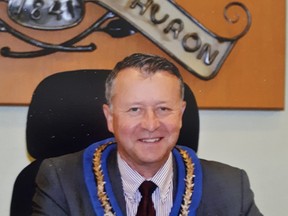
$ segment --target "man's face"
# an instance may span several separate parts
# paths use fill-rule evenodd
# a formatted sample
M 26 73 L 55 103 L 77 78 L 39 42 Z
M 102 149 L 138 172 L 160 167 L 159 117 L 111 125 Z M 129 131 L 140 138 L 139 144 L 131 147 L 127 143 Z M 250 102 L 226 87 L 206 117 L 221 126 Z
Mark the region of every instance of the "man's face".
M 149 167 L 159 168 L 164 164 L 168 157 L 170 152 L 177 142 L 182 123 L 182 116 L 186 104 L 181 98 L 179 81 L 177 77 L 168 73 L 163 71 L 147 77 L 142 76 L 138 69 L 132 68 L 128 68 L 123 70 L 117 75 L 112 92 L 111 106 L 105 105 L 103 107 L 107 122 L 109 131 L 113 132 L 116 139 L 120 156 L 133 168 L 137 170 L 141 174 L 141 169 Z

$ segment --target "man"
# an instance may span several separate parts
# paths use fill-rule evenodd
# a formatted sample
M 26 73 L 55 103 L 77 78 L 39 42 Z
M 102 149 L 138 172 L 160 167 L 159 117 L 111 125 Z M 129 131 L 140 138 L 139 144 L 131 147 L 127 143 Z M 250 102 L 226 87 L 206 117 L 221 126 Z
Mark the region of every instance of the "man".
M 115 138 L 107 139 L 92 145 L 80 152 L 46 160 L 42 164 L 36 180 L 37 186 L 36 193 L 34 197 L 33 215 L 78 215 L 126 215 L 130 216 L 139 215 L 157 215 L 162 216 L 173 215 L 209 215 L 230 216 L 243 215 L 256 216 L 261 215 L 254 202 L 253 193 L 250 189 L 248 178 L 244 171 L 227 165 L 198 159 L 195 153 L 190 148 L 176 145 L 182 124 L 182 117 L 186 104 L 183 99 L 184 93 L 184 87 L 183 80 L 178 70 L 172 63 L 161 57 L 143 54 L 133 54 L 117 64 L 106 82 L 106 94 L 107 104 L 102 105 L 107 122 L 108 129 L 114 134 Z M 148 185 L 152 188 L 147 197 L 142 191 L 143 185 Z

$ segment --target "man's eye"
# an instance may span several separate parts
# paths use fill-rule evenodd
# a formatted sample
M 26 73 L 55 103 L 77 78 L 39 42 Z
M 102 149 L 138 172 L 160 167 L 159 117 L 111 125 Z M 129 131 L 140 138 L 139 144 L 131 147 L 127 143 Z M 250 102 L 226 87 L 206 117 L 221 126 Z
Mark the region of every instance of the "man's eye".
M 130 112 L 139 112 L 140 110 L 141 109 L 137 107 L 133 107 L 128 110 Z
M 160 107 L 160 110 L 165 111 L 167 111 L 169 109 L 165 107 Z
M 162 111 L 167 111 L 172 110 L 167 107 L 160 107 L 159 110 Z
M 158 107 L 157 112 L 159 116 L 166 115 L 168 115 L 170 113 L 171 109 L 167 107 Z

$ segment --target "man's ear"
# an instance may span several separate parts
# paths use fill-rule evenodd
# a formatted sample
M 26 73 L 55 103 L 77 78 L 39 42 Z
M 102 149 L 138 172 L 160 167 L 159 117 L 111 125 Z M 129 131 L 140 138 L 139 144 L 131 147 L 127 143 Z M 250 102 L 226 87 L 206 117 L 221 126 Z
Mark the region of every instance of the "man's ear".
M 112 110 L 110 106 L 106 104 L 103 104 L 103 111 L 105 116 L 108 129 L 110 132 L 114 133 L 113 124 L 113 117 Z
M 186 108 L 186 101 L 183 100 L 182 102 L 181 109 L 181 115 L 180 122 L 181 126 L 179 127 L 182 127 L 183 119 L 183 115 Z
M 186 108 L 186 101 L 183 100 L 182 103 L 182 117 Z

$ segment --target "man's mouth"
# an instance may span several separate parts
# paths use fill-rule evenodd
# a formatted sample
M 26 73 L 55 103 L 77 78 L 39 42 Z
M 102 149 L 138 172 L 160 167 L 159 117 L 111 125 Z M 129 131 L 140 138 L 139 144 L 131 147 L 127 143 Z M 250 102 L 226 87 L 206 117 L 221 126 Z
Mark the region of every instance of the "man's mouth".
M 160 138 L 143 138 L 145 139 L 140 139 L 141 142 L 148 143 L 153 143 L 158 142 L 162 139 Z

